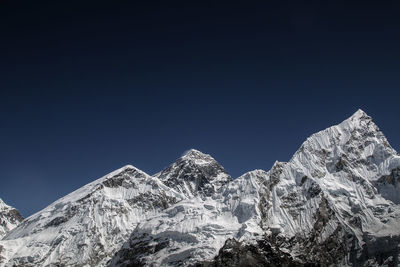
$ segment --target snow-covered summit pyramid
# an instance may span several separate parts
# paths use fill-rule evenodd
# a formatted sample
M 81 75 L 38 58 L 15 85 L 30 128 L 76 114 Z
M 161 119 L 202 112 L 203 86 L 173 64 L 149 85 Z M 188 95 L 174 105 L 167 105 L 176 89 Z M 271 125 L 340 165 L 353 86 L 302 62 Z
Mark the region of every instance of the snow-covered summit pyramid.
M 116 252 L 139 222 L 181 200 L 184 196 L 167 187 L 156 178 L 152 177 L 132 166 L 128 165 L 109 174 L 81 188 L 58 200 L 39 212 L 27 218 L 16 228 L 5 236 L 4 240 L 0 241 L 0 245 L 3 249 L 0 259 L 0 265 L 11 266 L 102 266 Z
M 6 233 L 15 228 L 23 219 L 22 215 L 14 208 L 8 205 L 1 199 L 0 200 L 0 240 L 4 237 Z
M 175 162 L 159 173 L 155 174 L 164 184 L 189 197 L 198 196 L 196 195 L 210 196 L 218 190 L 222 186 L 230 182 L 232 178 L 218 162 L 209 155 L 194 149 L 191 149 Z
M 270 173 L 270 180 L 275 181 L 269 192 L 268 197 L 261 206 L 262 222 L 265 230 L 278 229 L 280 240 L 277 242 L 273 234 L 268 239 L 280 248 L 286 248 L 294 256 L 309 262 L 317 262 L 322 265 L 336 264 L 357 266 L 367 264 L 390 264 L 398 262 L 398 246 L 400 238 L 400 209 L 396 197 L 399 191 L 397 186 L 399 178 L 397 171 L 400 165 L 400 158 L 397 152 L 391 147 L 383 134 L 369 116 L 361 109 L 341 123 L 314 134 L 306 140 L 288 163 L 282 163 L 280 168 L 273 167 Z

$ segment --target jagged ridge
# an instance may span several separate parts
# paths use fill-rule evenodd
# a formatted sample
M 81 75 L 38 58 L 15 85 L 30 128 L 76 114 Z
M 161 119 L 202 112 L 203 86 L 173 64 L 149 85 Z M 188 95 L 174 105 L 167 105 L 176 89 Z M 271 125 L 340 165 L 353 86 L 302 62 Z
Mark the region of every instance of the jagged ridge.
M 10 233 L 0 243 L 5 249 L 0 255 L 4 256 L 3 264 L 45 265 L 50 264 L 82 265 L 89 264 L 116 266 L 246 266 L 253 264 L 261 266 L 296 265 L 399 265 L 399 259 L 400 222 L 399 189 L 400 157 L 366 113 L 359 110 L 348 119 L 337 125 L 317 133 L 307 139 L 289 162 L 276 162 L 270 171 L 256 170 L 232 180 L 220 164 L 211 157 L 196 150 L 190 150 L 163 171 L 151 177 L 133 167 L 127 167 L 128 174 L 123 170 L 96 181 L 56 202 L 37 214 L 32 216 Z M 73 237 L 67 235 L 62 225 L 68 225 L 70 221 L 85 218 L 87 213 L 93 213 L 101 224 L 88 225 L 82 220 L 76 232 L 78 236 L 96 227 L 108 226 L 100 234 L 86 235 L 83 244 L 89 244 L 91 256 L 69 247 L 75 247 L 68 242 L 80 243 Z M 65 239 L 52 239 L 45 242 L 50 254 L 41 260 L 26 248 L 34 248 L 45 232 L 55 226 Z M 80 211 L 65 219 L 65 210 L 82 198 L 88 202 Z M 80 263 L 71 258 L 56 258 L 61 247 L 69 253 L 82 256 Z M 123 223 L 114 225 L 110 222 L 124 218 Z M 122 209 L 102 209 L 116 205 Z M 38 249 L 35 255 L 44 255 Z M 125 217 L 124 208 L 130 215 Z M 116 229 L 124 234 L 115 234 Z M 250 257 L 243 261 L 243 255 Z
M 123 252 L 117 254 L 109 266 L 126 266 L 135 261 L 141 264 L 188 266 L 212 259 L 212 255 L 218 255 L 214 262 L 205 263 L 212 266 L 221 266 L 221 260 L 227 249 L 238 257 L 244 250 L 258 247 L 258 243 L 269 244 L 276 253 L 275 257 L 284 257 L 288 254 L 291 262 L 305 266 L 314 263 L 320 265 L 398 265 L 398 249 L 399 231 L 398 226 L 400 222 L 399 208 L 391 192 L 397 189 L 399 157 L 367 114 L 360 110 L 340 124 L 315 134 L 308 138 L 288 163 L 276 162 L 269 172 L 257 171 L 246 174 L 222 187 L 220 192 L 205 200 L 196 199 L 193 203 L 182 202 L 170 208 L 172 210 L 184 205 L 171 217 L 168 210 L 139 224 L 124 247 Z M 138 251 L 143 238 L 153 247 L 158 245 L 160 236 L 169 241 L 167 245 L 155 250 L 150 248 L 132 254 L 128 252 Z M 220 240 L 224 239 L 233 238 L 241 243 L 236 252 Z M 174 234 L 175 229 L 185 233 L 185 239 Z M 187 221 L 194 221 L 197 228 L 188 226 Z M 210 207 L 211 213 L 203 207 Z M 185 218 L 178 221 L 174 218 Z M 270 264 L 267 260 L 263 264 Z M 384 241 L 387 245 L 381 246 Z M 222 234 L 224 238 L 218 238 Z

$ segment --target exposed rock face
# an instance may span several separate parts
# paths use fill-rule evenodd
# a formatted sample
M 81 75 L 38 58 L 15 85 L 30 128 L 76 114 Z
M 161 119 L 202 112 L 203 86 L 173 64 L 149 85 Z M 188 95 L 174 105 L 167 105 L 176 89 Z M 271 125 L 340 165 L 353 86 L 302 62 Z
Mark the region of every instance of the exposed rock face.
M 14 208 L 6 204 L 0 199 L 0 240 L 11 230 L 18 226 L 19 224 L 23 219 L 22 215 Z
M 234 180 L 225 171 L 212 157 L 192 149 L 166 169 L 152 177 L 130 166 L 104 177 L 61 199 L 40 212 L 30 217 L 0 241 L 0 264 L 8 266 L 88 265 L 105 266 L 343 266 L 400 266 L 400 201 L 399 197 L 400 157 L 368 115 L 359 109 L 353 116 L 339 124 L 317 133 L 308 138 L 288 162 L 275 162 L 270 171 L 256 170 L 249 172 Z
M 194 267 L 223 267 L 227 266 L 250 267 L 276 267 L 317 266 L 313 264 L 303 264 L 294 260 L 291 255 L 280 250 L 276 247 L 274 247 L 268 242 L 262 239 L 253 244 L 240 242 L 234 239 L 228 239 L 220 250 L 218 254 L 213 261 L 209 262 L 197 263 Z
M 227 174 L 223 167 L 212 157 L 197 150 L 191 149 L 175 162 L 159 173 L 155 175 L 168 186 L 182 193 L 188 197 L 199 196 L 197 195 L 206 196 L 210 196 L 216 192 L 220 188 L 232 180 L 231 176 Z

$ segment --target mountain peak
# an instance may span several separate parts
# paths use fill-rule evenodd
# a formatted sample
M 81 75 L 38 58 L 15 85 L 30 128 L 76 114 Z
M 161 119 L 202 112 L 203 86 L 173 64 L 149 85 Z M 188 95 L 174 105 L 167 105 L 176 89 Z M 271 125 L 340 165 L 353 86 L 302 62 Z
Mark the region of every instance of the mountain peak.
M 166 185 L 189 197 L 191 197 L 199 194 L 209 196 L 218 190 L 223 185 L 232 180 L 231 176 L 227 174 L 225 170 L 214 158 L 195 149 L 191 149 L 182 154 L 184 155 L 168 167 L 155 175 L 154 176 L 158 178 Z
M 103 179 L 101 180 L 107 179 L 111 177 L 113 177 L 130 170 L 132 171 L 136 171 L 144 174 L 147 175 L 146 173 L 145 173 L 141 170 L 132 165 L 126 165 L 122 167 L 112 172 L 111 172 L 98 180 Z
M 342 131 L 347 131 L 352 132 L 356 130 L 362 132 L 367 135 L 382 135 L 382 132 L 381 134 L 378 126 L 377 126 L 373 120 L 367 113 L 360 109 L 358 109 L 354 114 L 339 124 L 329 128 L 339 128 L 341 132 Z
M 206 155 L 205 154 L 198 150 L 191 148 L 193 149 L 190 149 L 184 152 L 182 157 L 190 157 L 202 155 Z
M 365 111 L 361 110 L 363 109 L 359 109 L 351 116 L 368 116 Z
M 183 153 L 183 156 L 177 161 L 182 160 L 187 160 L 192 161 L 196 164 L 207 164 L 211 163 L 215 161 L 215 159 L 208 154 L 203 153 L 200 151 L 195 149 L 191 149 Z
M 349 158 L 351 154 L 354 160 L 360 160 L 360 154 L 370 156 L 379 151 L 394 155 L 396 153 L 391 147 L 383 133 L 379 129 L 370 116 L 366 114 L 363 110 L 358 109 L 355 113 L 337 125 L 332 126 L 326 129 L 311 135 L 302 145 L 299 150 L 295 153 L 294 157 L 303 153 L 305 149 L 314 154 L 321 154 L 320 157 L 325 157 L 329 154 L 336 156 L 340 154 L 346 154 Z M 376 157 L 381 158 L 377 153 Z
M 365 119 L 369 120 L 372 120 L 370 116 L 365 112 L 361 109 L 358 109 L 353 115 L 349 117 L 349 120 L 354 121 L 367 120 Z

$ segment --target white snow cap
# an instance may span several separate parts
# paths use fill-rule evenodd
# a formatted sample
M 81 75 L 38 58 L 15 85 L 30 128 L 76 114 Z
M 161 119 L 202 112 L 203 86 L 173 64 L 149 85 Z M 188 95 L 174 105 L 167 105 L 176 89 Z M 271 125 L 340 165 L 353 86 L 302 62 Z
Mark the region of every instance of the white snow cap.
M 198 150 L 191 148 L 193 149 L 186 150 L 182 155 L 182 157 L 189 157 L 202 156 L 207 155 Z
M 370 119 L 371 117 L 365 112 L 361 109 L 359 109 L 348 119 L 354 119 L 352 120 L 357 119 L 368 118 Z
M 191 149 L 184 152 L 180 159 L 194 161 L 200 163 L 214 162 L 215 160 L 211 155 L 203 153 L 200 151 L 195 149 Z

